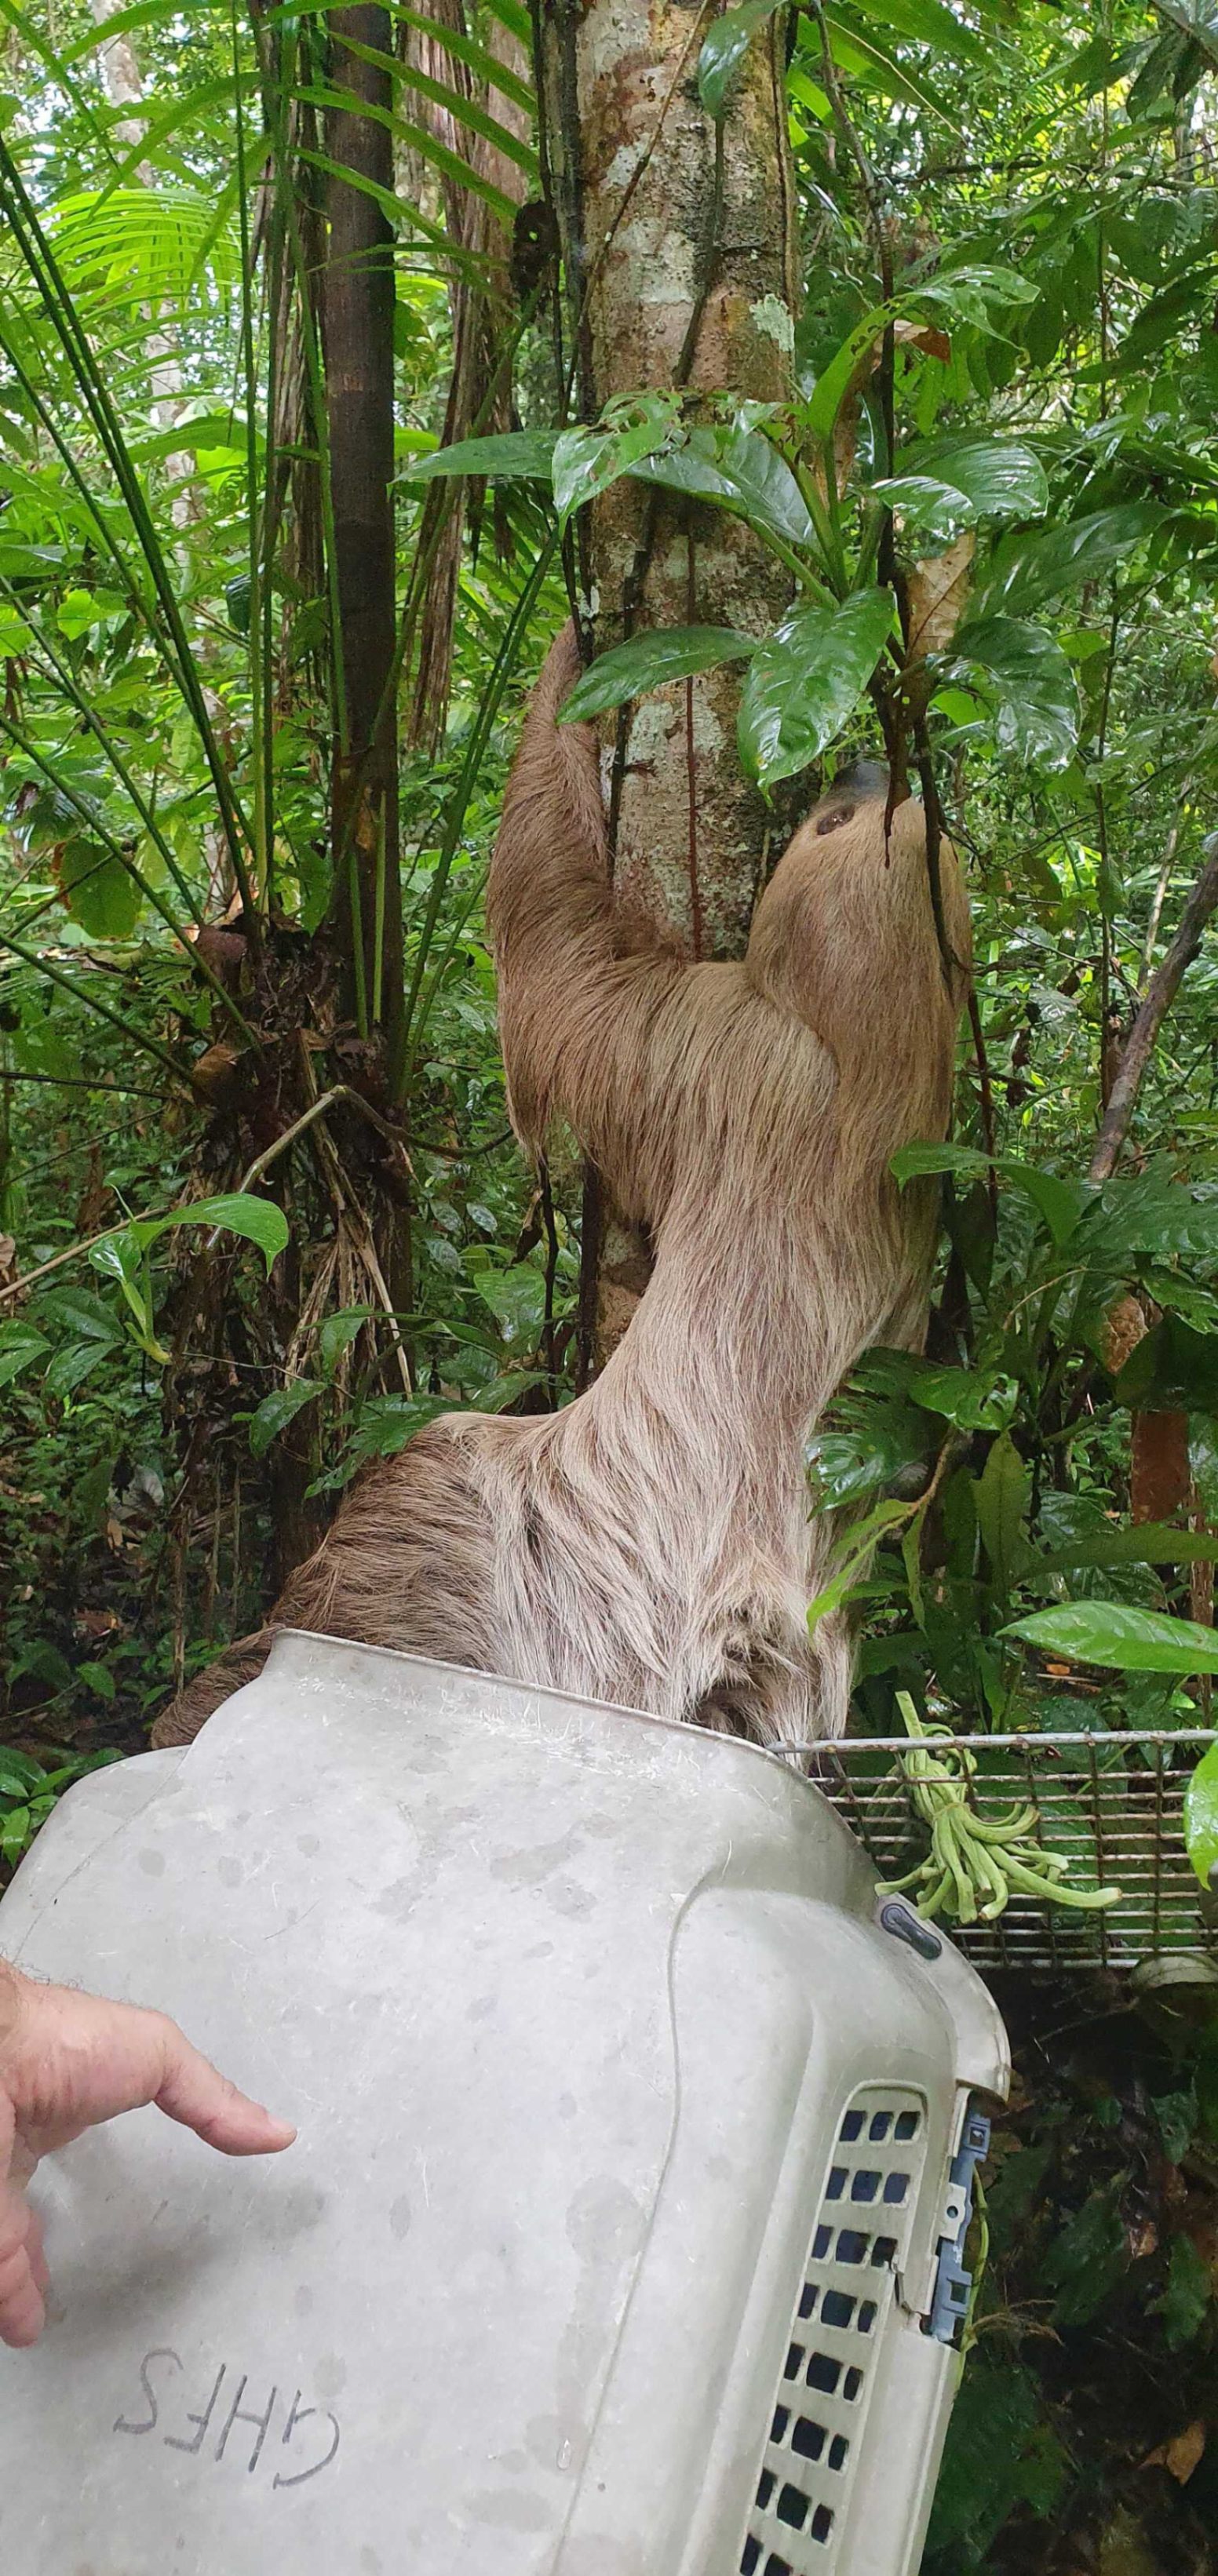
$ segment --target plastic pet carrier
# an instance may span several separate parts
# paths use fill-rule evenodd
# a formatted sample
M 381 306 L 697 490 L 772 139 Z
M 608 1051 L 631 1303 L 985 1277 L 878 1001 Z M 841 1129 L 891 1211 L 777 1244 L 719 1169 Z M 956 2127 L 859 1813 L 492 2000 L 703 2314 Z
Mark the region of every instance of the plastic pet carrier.
M 286 2156 L 230 2163 L 150 2109 L 91 2132 L 39 2171 L 55 2294 L 41 2345 L 0 2359 L 0 2563 L 15 2576 L 820 2576 L 913 2576 L 959 2363 L 971 2177 L 987 2131 L 973 2098 L 1006 2090 L 1005 2034 L 977 1973 L 898 1902 L 878 1898 L 871 1865 L 826 1798 L 780 1762 L 730 1740 L 406 1657 L 285 1634 L 258 1682 L 230 1699 L 188 1751 L 150 1755 L 90 1776 L 69 1792 L 0 1905 L 0 1949 L 33 1972 L 165 2007 L 239 2084 L 300 2124 Z

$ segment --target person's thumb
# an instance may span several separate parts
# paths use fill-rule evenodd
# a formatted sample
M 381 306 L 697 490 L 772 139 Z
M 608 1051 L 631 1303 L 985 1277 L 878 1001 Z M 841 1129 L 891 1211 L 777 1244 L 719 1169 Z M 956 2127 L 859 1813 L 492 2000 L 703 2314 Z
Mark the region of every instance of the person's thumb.
M 153 2097 L 158 2108 L 170 2118 L 192 2129 L 208 2144 L 222 2153 L 238 2156 L 279 2152 L 292 2144 L 297 2130 L 245 2096 L 187 2041 L 174 2022 L 161 2019 L 163 2075 Z

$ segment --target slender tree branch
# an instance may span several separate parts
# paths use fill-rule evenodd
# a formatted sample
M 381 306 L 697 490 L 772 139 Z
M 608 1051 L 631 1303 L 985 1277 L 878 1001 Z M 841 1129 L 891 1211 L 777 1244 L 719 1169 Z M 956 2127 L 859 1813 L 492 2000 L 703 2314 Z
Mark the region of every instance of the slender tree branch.
M 1089 1171 L 1090 1180 L 1101 1183 L 1112 1175 L 1124 1144 L 1138 1094 L 1164 1018 L 1175 997 L 1187 967 L 1197 955 L 1207 923 L 1218 906 L 1218 837 L 1217 833 L 1206 840 L 1206 862 L 1188 900 L 1176 934 L 1159 969 L 1155 972 L 1126 1038 Z
M 1185 809 L 1194 784 L 1190 776 L 1181 789 L 1180 801 L 1167 838 L 1148 921 L 1143 960 L 1139 974 L 1137 988 L 1139 995 L 1144 991 L 1149 974 L 1167 889 L 1183 826 Z

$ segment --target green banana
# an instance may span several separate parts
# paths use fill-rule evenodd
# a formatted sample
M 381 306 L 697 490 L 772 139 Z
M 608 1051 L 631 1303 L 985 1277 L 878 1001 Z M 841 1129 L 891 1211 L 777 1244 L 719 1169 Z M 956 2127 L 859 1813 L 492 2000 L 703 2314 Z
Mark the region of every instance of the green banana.
M 1013 1894 L 1078 1910 L 1097 1911 L 1120 1902 L 1119 1888 L 1078 1889 L 1063 1884 L 1068 1861 L 1039 1844 L 1040 1816 L 1033 1802 L 1015 1806 L 998 1816 L 981 1817 L 970 1802 L 978 1764 L 969 1747 L 951 1742 L 949 1727 L 921 1720 L 908 1692 L 895 1695 L 912 1746 L 902 1762 L 914 1811 L 930 1830 L 929 1855 L 886 1893 L 912 1893 L 918 1913 L 929 1918 L 946 1912 L 962 1925 L 997 1919 Z

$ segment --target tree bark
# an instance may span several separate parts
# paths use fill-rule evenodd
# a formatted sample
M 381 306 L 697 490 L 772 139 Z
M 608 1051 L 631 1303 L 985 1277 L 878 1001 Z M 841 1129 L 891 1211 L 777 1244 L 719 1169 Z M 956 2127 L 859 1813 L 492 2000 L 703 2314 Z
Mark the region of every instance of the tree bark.
M 695 67 L 711 13 L 684 0 L 544 0 L 542 43 L 546 151 L 565 264 L 566 356 L 577 415 L 591 420 L 612 395 L 678 387 L 783 403 L 791 399 L 797 274 L 794 194 L 787 130 L 781 14 L 756 34 L 720 130 L 698 102 Z M 734 739 L 739 672 L 729 666 L 650 695 L 605 728 L 605 773 L 618 900 L 696 956 L 731 956 L 742 951 L 767 849 L 767 809 L 741 772 Z M 790 600 L 789 576 L 743 525 L 716 511 L 622 480 L 592 505 L 582 539 L 581 578 L 598 651 L 638 629 L 705 622 L 765 633 Z M 624 1328 L 646 1275 L 646 1253 L 602 1210 L 594 1187 L 586 1207 L 584 1341 L 602 1357 Z
M 322 326 L 340 635 L 335 638 L 337 719 L 331 783 L 331 820 L 335 918 L 348 979 L 347 999 L 363 1035 L 381 1031 L 388 1071 L 395 1074 L 401 1049 L 403 993 L 397 771 L 396 604 L 393 479 L 394 463 L 393 234 L 387 211 L 371 190 L 393 194 L 390 71 L 350 49 L 356 45 L 389 56 L 393 21 L 385 8 L 365 5 L 330 12 L 330 84 L 362 103 L 326 112 L 325 157 L 353 178 L 329 176 L 326 192 L 327 251 L 322 286 Z

